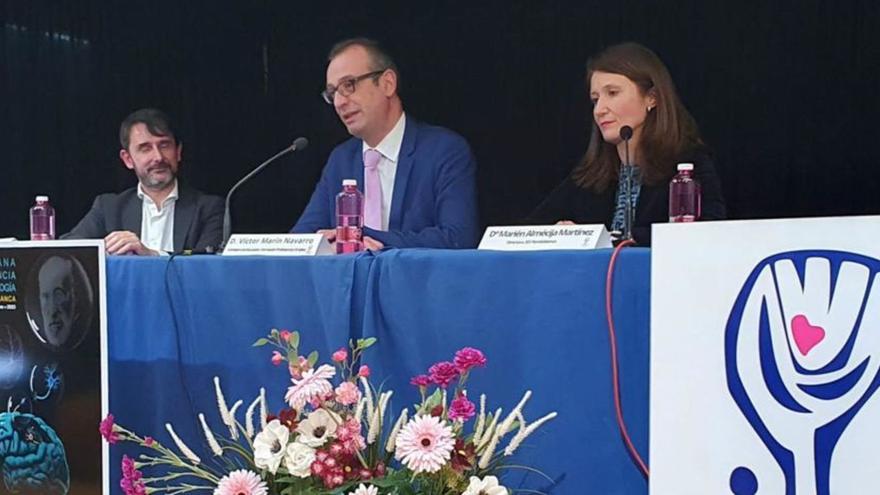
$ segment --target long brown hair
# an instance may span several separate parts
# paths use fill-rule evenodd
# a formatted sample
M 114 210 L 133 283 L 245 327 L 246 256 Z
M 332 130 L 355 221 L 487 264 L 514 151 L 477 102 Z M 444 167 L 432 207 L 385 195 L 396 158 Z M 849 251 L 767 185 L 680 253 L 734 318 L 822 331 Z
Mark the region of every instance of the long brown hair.
M 592 74 L 597 71 L 622 75 L 634 82 L 644 96 L 651 90 L 656 99 L 656 107 L 647 114 L 642 130 L 639 146 L 640 165 L 643 182 L 650 185 L 657 184 L 667 180 L 674 174 L 676 162 L 684 154 L 703 146 L 695 120 L 680 101 L 668 69 L 653 51 L 637 43 L 629 42 L 608 47 L 588 61 L 586 79 L 588 93 Z M 615 145 L 605 142 L 595 119 L 591 118 L 592 126 L 591 137 L 586 154 L 572 172 L 575 182 L 582 187 L 600 192 L 615 184 L 619 176 L 620 159 Z

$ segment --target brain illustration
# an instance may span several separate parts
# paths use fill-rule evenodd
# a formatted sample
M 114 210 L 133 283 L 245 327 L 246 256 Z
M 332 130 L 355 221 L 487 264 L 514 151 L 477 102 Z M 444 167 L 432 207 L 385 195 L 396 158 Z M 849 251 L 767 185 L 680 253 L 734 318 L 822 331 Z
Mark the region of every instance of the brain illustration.
M 53 429 L 39 417 L 30 414 L 15 412 L 0 413 L 0 470 L 6 490 L 12 494 L 33 495 L 66 495 L 69 488 L 69 471 L 63 444 Z
M 0 324 L 0 389 L 8 389 L 14 386 L 22 376 L 24 365 L 24 355 L 22 341 L 18 334 L 8 325 L 4 324 Z

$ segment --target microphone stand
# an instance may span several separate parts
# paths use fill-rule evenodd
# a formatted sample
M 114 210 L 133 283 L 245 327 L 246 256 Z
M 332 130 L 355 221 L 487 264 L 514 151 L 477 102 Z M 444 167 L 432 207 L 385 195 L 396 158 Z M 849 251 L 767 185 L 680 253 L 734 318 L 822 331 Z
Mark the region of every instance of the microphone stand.
M 626 126 L 620 130 L 622 139 L 623 137 L 625 148 L 625 160 L 621 167 L 624 174 L 624 190 L 625 198 L 624 225 L 621 240 L 632 240 L 633 214 L 632 194 L 633 184 L 633 166 L 630 159 L 629 141 L 632 136 L 632 129 Z
M 229 191 L 225 199 L 225 204 L 223 224 L 223 236 L 219 251 L 222 252 L 231 235 L 231 213 L 230 204 L 232 195 L 239 187 L 250 179 L 271 163 L 286 154 L 306 147 L 308 141 L 304 138 L 298 138 L 293 144 L 285 148 L 261 164 L 237 182 Z

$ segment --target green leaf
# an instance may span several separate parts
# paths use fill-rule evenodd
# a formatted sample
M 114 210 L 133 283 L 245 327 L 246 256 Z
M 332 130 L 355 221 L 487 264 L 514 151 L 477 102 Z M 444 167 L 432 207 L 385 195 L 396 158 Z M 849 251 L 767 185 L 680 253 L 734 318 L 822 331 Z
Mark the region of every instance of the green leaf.
M 316 351 L 312 351 L 309 355 L 307 359 L 310 366 L 310 367 L 314 367 L 314 366 L 318 359 L 318 352 Z
M 426 412 L 430 412 L 430 410 L 439 405 L 441 405 L 442 399 L 442 393 L 441 389 L 437 388 L 429 397 L 427 397 L 425 402 L 427 410 Z
M 368 348 L 376 343 L 377 339 L 374 337 L 370 337 L 365 339 L 357 339 L 357 347 L 360 351 Z
M 292 364 L 294 364 L 298 363 L 298 356 L 295 350 L 290 350 L 287 355 L 288 362 Z
M 275 483 L 281 483 L 286 484 L 295 483 L 301 480 L 300 479 L 300 478 L 292 476 L 282 476 L 275 479 Z
M 260 338 L 251 346 L 255 347 L 259 347 L 267 345 L 269 342 L 269 340 L 265 338 Z
M 409 485 L 409 479 L 396 479 L 388 477 L 383 478 L 378 478 L 370 479 L 369 483 L 380 488 L 387 488 L 394 487 L 399 488 L 403 486 Z
M 300 335 L 298 331 L 293 331 L 290 336 L 289 343 L 288 342 L 289 347 L 294 349 L 298 349 L 300 341 Z

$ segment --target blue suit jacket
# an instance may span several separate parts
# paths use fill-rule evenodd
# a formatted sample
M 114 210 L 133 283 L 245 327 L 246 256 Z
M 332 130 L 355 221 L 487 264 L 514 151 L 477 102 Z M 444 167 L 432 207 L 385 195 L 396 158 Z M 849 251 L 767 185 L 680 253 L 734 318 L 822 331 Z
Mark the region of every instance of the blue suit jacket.
M 475 174 L 476 170 L 475 160 L 466 140 L 450 130 L 417 122 L 408 116 L 397 164 L 389 223 L 389 232 L 365 228 L 364 234 L 380 241 L 387 247 L 471 248 L 477 244 L 478 229 Z M 335 228 L 335 197 L 341 189 L 343 179 L 356 179 L 362 189 L 364 182 L 364 168 L 362 154 L 362 139 L 351 138 L 335 148 L 331 153 L 320 180 L 305 210 L 291 231 L 297 233 L 312 233 L 320 229 Z

